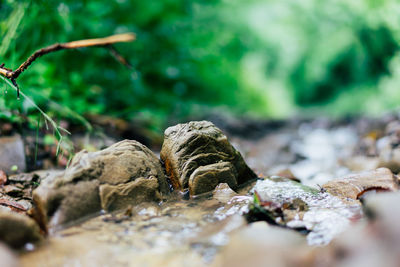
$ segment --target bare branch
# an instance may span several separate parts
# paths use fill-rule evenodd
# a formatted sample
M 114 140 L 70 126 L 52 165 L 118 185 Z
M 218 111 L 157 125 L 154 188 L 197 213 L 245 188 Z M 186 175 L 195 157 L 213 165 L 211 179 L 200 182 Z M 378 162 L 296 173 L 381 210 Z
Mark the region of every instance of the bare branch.
M 112 56 L 120 63 L 132 71 L 133 67 L 128 60 L 121 55 L 112 45 L 109 45 L 108 48 Z
M 132 33 L 128 33 L 124 34 L 120 34 L 109 36 L 104 38 L 90 39 L 74 41 L 66 43 L 60 43 L 54 44 L 44 48 L 40 49 L 35 52 L 24 62 L 15 70 L 10 69 L 4 67 L 4 63 L 0 65 L 0 75 L 8 79 L 18 88 L 16 81 L 20 74 L 25 70 L 38 58 L 46 54 L 57 51 L 65 49 L 73 49 L 85 47 L 100 46 L 107 46 L 115 43 L 124 42 L 130 42 L 135 40 L 136 36 Z M 19 90 L 17 93 L 19 94 Z

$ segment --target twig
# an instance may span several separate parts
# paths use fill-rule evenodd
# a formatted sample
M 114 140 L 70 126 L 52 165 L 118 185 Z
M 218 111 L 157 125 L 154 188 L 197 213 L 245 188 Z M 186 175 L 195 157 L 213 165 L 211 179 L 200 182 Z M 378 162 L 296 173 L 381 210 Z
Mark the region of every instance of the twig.
M 110 45 L 108 46 L 107 46 L 111 54 L 118 62 L 126 67 L 131 70 L 133 69 L 133 67 L 127 59 L 125 58 L 118 52 L 114 46 Z
M 98 46 L 107 46 L 115 43 L 124 42 L 130 42 L 135 40 L 136 36 L 132 33 L 127 33 L 125 34 L 119 34 L 110 36 L 103 38 L 82 40 L 74 41 L 66 43 L 60 43 L 54 44 L 44 48 L 40 49 L 35 52 L 24 62 L 15 70 L 10 69 L 4 67 L 4 63 L 0 65 L 0 75 L 10 80 L 14 86 L 18 89 L 17 92 L 19 98 L 19 89 L 16 80 L 22 72 L 28 68 L 36 59 L 46 54 L 57 51 L 65 49 L 73 49 L 85 47 Z

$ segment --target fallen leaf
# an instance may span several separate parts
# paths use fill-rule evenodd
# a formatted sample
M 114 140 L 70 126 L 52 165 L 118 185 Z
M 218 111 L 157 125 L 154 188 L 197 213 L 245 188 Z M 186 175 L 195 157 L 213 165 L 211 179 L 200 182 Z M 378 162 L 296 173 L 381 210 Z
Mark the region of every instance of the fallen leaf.
M 5 184 L 7 181 L 7 174 L 2 170 L 0 170 L 0 186 Z
M 6 194 L 13 197 L 19 197 L 23 195 L 24 194 L 22 189 L 14 185 L 5 185 L 3 189 L 5 194 Z
M 2 198 L 4 199 L 0 199 L 0 205 L 6 206 L 11 208 L 12 210 L 20 212 L 22 211 L 25 212 L 26 210 L 23 206 L 18 203 L 14 201 L 9 200 Z
M 392 173 L 389 169 L 385 168 L 381 168 L 371 171 L 363 172 L 346 176 L 345 177 L 333 180 L 323 185 L 322 188 L 331 194 L 339 197 L 346 198 L 350 198 L 355 200 L 360 198 L 365 192 L 373 190 L 380 191 L 397 191 L 399 186 L 397 176 Z

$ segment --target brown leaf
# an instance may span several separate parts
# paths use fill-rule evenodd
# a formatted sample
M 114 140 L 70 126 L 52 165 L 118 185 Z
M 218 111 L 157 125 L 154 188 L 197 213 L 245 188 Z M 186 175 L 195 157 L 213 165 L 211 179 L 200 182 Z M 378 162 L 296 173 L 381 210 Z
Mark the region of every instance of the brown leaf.
M 7 180 L 7 174 L 2 170 L 0 170 L 0 186 L 6 184 Z
M 398 185 L 398 180 L 397 176 L 392 173 L 389 169 L 385 168 L 380 168 L 372 171 L 363 172 L 346 176 L 345 177 L 333 180 L 323 185 L 322 188 L 331 194 L 337 196 L 345 198 L 358 199 L 362 196 L 365 192 L 373 190 L 380 191 L 397 191 L 399 186 Z
M 14 185 L 5 185 L 3 189 L 5 194 L 15 197 L 19 197 L 23 195 L 23 190 L 21 188 Z
M 6 206 L 11 208 L 13 210 L 19 212 L 23 211 L 24 213 L 26 210 L 27 209 L 18 203 L 14 201 L 8 200 L 3 198 L 1 199 L 0 200 L 0 205 Z

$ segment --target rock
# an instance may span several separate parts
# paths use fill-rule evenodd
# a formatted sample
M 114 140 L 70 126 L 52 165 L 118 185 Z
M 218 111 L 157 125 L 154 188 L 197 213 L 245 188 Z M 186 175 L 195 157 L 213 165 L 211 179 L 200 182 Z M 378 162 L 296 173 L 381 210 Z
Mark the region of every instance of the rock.
M 1 266 L 12 267 L 16 267 L 20 266 L 19 262 L 16 255 L 6 246 L 5 245 L 0 243 L 0 256 Z
M 214 189 L 213 194 L 213 198 L 217 200 L 222 203 L 228 203 L 232 198 L 233 197 L 238 195 L 236 192 L 231 189 L 227 183 L 221 183 Z
M 220 183 L 227 183 L 230 187 L 234 189 L 241 184 L 257 177 L 255 173 L 247 166 L 239 152 L 230 144 L 226 136 L 214 125 L 210 122 L 206 121 L 193 121 L 185 124 L 179 124 L 165 130 L 164 137 L 164 141 L 160 155 L 165 164 L 166 171 L 170 178 L 174 189 L 179 190 L 189 189 L 191 194 L 194 195 L 211 191 Z
M 234 188 L 238 187 L 237 186 L 237 174 L 236 170 L 233 165 L 229 162 L 220 162 L 211 164 L 204 166 L 200 166 L 190 175 L 189 182 L 189 187 L 194 195 L 202 193 L 209 191 L 213 189 L 220 183 L 225 183 L 229 185 Z
M 40 241 L 42 237 L 41 237 L 39 228 L 35 221 L 25 215 L 1 209 L 0 208 L 0 240 L 10 246 L 14 248 L 19 248 L 23 247 L 27 243 L 31 243 L 35 242 Z
M 50 226 L 53 226 L 77 220 L 81 218 L 92 214 L 101 210 L 101 203 L 99 193 L 99 180 L 86 181 L 82 181 L 75 183 L 77 184 L 71 183 L 62 184 L 63 176 L 56 176 L 44 181 L 48 182 L 40 185 L 33 193 L 33 200 L 40 214 L 41 220 L 46 220 L 51 217 Z
M 138 178 L 131 182 L 123 184 L 114 185 L 104 184 L 100 185 L 100 195 L 102 207 L 105 210 L 116 210 L 121 209 L 129 205 L 133 205 L 138 204 L 143 202 L 147 202 L 157 200 L 157 201 L 162 199 L 160 194 L 158 190 L 158 183 L 157 179 L 153 177 L 154 178 Z
M 169 194 L 168 185 L 159 160 L 148 148 L 136 141 L 124 140 L 98 152 L 88 152 L 84 150 L 75 155 L 70 165 L 62 175 L 49 177 L 43 180 L 42 184 L 33 192 L 33 198 L 39 210 L 44 212 L 45 217 L 52 217 L 51 226 L 75 220 L 104 209 L 108 211 L 122 208 L 127 205 L 139 203 L 145 201 L 161 201 L 161 194 Z
M 380 168 L 373 171 L 368 171 L 349 175 L 342 178 L 333 180 L 323 185 L 322 188 L 331 194 L 337 196 L 344 198 L 350 198 L 355 200 L 360 198 L 364 193 L 371 190 L 384 191 L 397 191 L 399 186 L 398 185 L 397 177 L 387 168 Z
M 269 170 L 268 175 L 269 177 L 274 176 L 286 178 L 290 179 L 297 182 L 301 182 L 293 173 L 290 168 L 288 168 L 284 166 L 278 166 Z
M 0 169 L 4 170 L 7 174 L 13 172 L 13 166 L 17 166 L 17 170 L 22 172 L 25 171 L 26 167 L 24 148 L 23 141 L 19 135 L 8 137 L 0 137 Z

